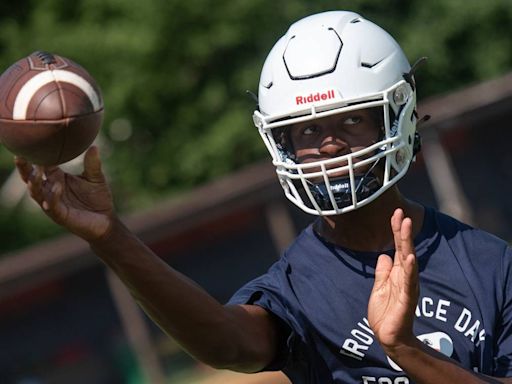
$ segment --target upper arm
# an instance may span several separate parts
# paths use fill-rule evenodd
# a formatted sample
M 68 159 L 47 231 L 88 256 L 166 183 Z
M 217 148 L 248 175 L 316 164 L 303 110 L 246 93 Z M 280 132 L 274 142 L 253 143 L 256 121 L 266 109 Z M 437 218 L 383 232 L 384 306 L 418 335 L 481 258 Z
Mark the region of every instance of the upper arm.
M 245 305 L 226 305 L 226 308 L 235 327 L 235 337 L 233 341 L 236 343 L 235 354 L 232 364 L 228 368 L 236 371 L 245 372 L 256 372 L 261 370 L 267 366 L 276 358 L 279 347 L 279 341 L 282 336 L 279 324 L 277 318 L 272 314 L 261 306 L 244 304 Z

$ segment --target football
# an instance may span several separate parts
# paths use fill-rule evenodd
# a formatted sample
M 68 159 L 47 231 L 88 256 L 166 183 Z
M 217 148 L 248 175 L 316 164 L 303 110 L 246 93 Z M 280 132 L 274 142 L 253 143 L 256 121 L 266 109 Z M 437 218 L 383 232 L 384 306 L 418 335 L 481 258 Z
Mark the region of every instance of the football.
M 98 133 L 102 123 L 104 107 L 101 92 L 93 77 L 80 65 L 62 56 L 41 51 L 37 51 L 15 63 L 0 76 L 0 143 L 14 154 L 22 157 L 35 164 L 47 166 L 61 164 L 78 156 L 91 145 Z

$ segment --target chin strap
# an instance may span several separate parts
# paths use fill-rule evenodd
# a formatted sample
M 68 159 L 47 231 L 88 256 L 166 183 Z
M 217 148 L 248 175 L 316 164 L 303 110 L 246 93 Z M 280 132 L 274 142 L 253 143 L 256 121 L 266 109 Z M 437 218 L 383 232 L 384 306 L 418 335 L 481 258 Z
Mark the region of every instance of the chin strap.
M 410 84 L 413 90 L 414 91 L 416 87 L 414 76 L 416 72 L 419 67 L 427 62 L 428 58 L 429 57 L 421 57 L 413 64 L 409 72 L 403 74 L 404 79 Z
M 416 154 L 420 152 L 422 146 L 422 142 L 420 134 L 417 132 L 416 131 L 414 135 L 413 152 L 413 157 L 417 155 Z
M 410 84 L 414 91 L 416 87 L 416 83 L 414 77 L 414 76 L 419 67 L 427 62 L 428 58 L 424 56 L 419 58 L 412 66 L 409 72 L 403 74 L 404 79 Z M 422 144 L 421 141 L 421 137 L 417 130 L 414 135 L 413 152 L 413 156 L 420 152 Z M 416 110 L 414 110 L 414 114 L 417 120 L 418 118 L 417 124 L 417 128 L 419 128 L 426 122 L 432 117 L 429 115 L 425 115 L 422 117 L 420 119 Z
M 421 141 L 421 136 L 418 131 L 426 122 L 430 120 L 431 116 L 427 114 L 417 120 L 417 129 L 415 133 L 414 139 L 413 150 L 413 156 L 420 152 L 422 144 Z M 417 113 L 416 111 L 415 113 L 417 118 L 418 118 Z
M 310 190 L 317 203 L 322 210 L 329 210 L 334 209 L 329 195 L 328 188 L 330 189 L 334 197 L 335 202 L 338 208 L 343 208 L 354 204 L 352 197 L 352 191 L 350 177 L 340 177 L 335 179 L 329 180 L 329 186 L 324 182 L 316 184 L 311 184 Z M 383 183 L 377 178 L 373 172 L 379 161 L 378 159 L 364 175 L 354 175 L 354 182 L 356 198 L 358 202 L 367 198 L 378 191 Z
M 253 92 L 249 90 L 246 90 L 246 95 L 249 95 L 251 98 L 256 104 L 255 110 L 258 110 L 259 112 L 259 103 L 258 96 Z
M 353 205 L 350 178 L 346 177 L 330 180 L 329 187 L 334 197 L 334 199 L 338 208 L 342 208 Z M 368 175 L 355 176 L 354 179 L 356 185 L 355 189 L 358 201 L 363 200 L 375 193 L 380 187 L 380 183 L 377 178 L 372 174 L 366 174 Z M 331 202 L 327 185 L 323 183 L 311 185 L 311 192 L 320 208 L 324 210 L 330 210 L 334 209 Z

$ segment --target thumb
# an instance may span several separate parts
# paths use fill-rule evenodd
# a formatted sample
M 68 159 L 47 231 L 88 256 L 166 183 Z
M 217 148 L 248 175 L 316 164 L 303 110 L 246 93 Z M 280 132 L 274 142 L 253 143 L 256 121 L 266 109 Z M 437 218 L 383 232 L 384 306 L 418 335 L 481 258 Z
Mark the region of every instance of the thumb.
M 84 170 L 83 175 L 88 181 L 96 183 L 100 183 L 105 181 L 104 175 L 102 171 L 101 161 L 99 155 L 99 151 L 96 146 L 92 146 L 86 151 L 84 159 Z
M 386 283 L 388 279 L 393 266 L 393 262 L 389 256 L 385 254 L 381 254 L 378 259 L 375 272 L 374 290 L 379 289 Z

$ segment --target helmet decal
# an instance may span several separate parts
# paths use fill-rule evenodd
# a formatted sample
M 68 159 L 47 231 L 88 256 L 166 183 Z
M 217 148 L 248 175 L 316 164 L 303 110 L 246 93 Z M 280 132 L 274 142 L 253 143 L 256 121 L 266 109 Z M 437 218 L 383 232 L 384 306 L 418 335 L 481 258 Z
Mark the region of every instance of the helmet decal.
M 308 104 L 316 102 L 328 101 L 336 99 L 335 89 L 329 89 L 328 91 L 322 92 L 311 93 L 308 95 L 301 95 L 295 96 L 295 103 L 298 105 Z

